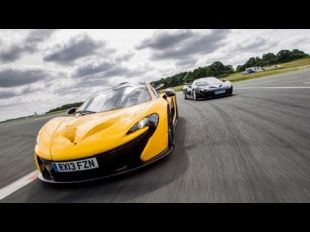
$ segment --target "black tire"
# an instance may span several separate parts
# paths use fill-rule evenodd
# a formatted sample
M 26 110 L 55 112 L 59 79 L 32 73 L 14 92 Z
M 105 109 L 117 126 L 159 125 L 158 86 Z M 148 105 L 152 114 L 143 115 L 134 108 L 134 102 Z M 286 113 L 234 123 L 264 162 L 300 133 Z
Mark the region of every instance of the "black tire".
M 232 86 L 229 92 L 229 95 L 232 96 L 233 94 L 233 88 Z
M 175 129 L 173 124 L 173 120 L 171 116 L 171 114 L 169 108 L 167 109 L 168 113 L 168 116 L 167 114 L 168 118 L 168 145 L 169 147 L 174 146 L 175 142 Z
M 185 100 L 188 99 L 187 96 L 186 91 L 182 92 L 184 93 L 184 98 Z
M 177 100 L 175 100 L 175 106 L 176 110 L 175 108 L 176 116 L 176 121 L 179 117 L 179 114 L 178 109 Z
M 193 91 L 193 100 L 196 101 L 197 101 L 196 91 L 194 89 Z

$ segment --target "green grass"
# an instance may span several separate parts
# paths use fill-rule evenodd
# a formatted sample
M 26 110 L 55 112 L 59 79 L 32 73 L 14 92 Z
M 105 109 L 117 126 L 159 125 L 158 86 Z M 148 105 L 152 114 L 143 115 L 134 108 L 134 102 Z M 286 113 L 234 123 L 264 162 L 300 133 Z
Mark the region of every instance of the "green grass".
M 241 72 L 232 74 L 228 76 L 219 79 L 221 79 L 230 80 L 228 81 L 234 82 L 252 79 L 257 78 L 270 76 L 289 72 L 294 71 L 301 69 L 310 68 L 310 58 L 305 58 L 281 64 L 277 64 L 278 67 L 273 69 L 260 72 L 243 75 Z M 177 92 L 182 91 L 182 89 L 184 85 L 181 85 L 177 86 L 171 88 Z
M 45 115 L 57 114 L 60 113 L 65 112 L 68 110 L 67 109 L 63 110 L 55 111 L 44 114 Z
M 22 117 L 9 119 L 2 121 L 0 121 L 0 123 L 8 122 L 18 120 L 24 119 L 35 118 L 41 117 L 49 115 L 58 114 L 66 112 L 68 110 L 59 110 L 61 111 L 56 111 L 48 113 L 37 115 L 31 115 Z
M 180 90 L 181 92 L 184 85 L 180 85 L 180 86 L 173 87 L 172 89 L 174 89 L 174 91 L 179 92 Z
M 280 64 L 284 67 L 291 67 L 302 66 L 306 66 L 310 65 L 310 57 L 306 57 L 308 58 L 305 58 L 289 62 L 285 63 Z

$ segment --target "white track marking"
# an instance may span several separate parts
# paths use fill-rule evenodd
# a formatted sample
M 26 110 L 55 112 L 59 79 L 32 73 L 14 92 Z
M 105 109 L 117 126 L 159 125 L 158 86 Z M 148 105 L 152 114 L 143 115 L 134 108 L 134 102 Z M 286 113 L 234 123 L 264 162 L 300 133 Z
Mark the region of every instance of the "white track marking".
M 0 189 L 0 200 L 1 200 L 18 190 L 26 185 L 30 183 L 36 179 L 37 179 L 37 172 L 36 170 L 28 174 L 14 182 Z
M 281 87 L 235 87 L 235 89 L 310 89 L 310 86 L 300 87 L 296 86 L 288 87 L 285 86 Z

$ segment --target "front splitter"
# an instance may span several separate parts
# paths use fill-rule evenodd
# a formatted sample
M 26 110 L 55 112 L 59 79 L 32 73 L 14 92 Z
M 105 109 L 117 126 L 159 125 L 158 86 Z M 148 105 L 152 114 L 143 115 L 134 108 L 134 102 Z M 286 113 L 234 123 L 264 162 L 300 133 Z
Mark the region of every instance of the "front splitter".
M 92 178 L 89 178 L 80 180 L 60 181 L 49 179 L 44 178 L 41 172 L 39 170 L 38 173 L 38 178 L 42 181 L 47 183 L 60 184 L 67 184 L 78 183 L 82 183 L 106 179 L 122 175 L 129 173 L 144 167 L 153 163 L 165 157 L 173 151 L 174 146 L 170 146 L 169 148 L 157 155 L 153 158 L 146 162 L 145 162 L 138 166 L 130 167 L 126 169 L 124 169 L 116 173 L 114 173 L 110 175 L 96 176 Z

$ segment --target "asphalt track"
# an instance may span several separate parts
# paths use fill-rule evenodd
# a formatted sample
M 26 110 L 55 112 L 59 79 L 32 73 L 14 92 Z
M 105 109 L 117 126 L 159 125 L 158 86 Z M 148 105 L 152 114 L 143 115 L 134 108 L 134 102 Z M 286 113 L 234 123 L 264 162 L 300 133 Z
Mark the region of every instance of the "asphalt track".
M 180 118 L 177 128 L 176 147 L 172 154 L 164 159 L 135 173 L 104 181 L 79 185 L 51 185 L 42 183 L 37 179 L 8 196 L 0 202 L 310 202 L 310 70 L 302 70 L 297 72 L 245 81 L 235 84 L 235 94 L 230 97 L 199 101 L 184 100 L 181 94 L 177 94 Z M 37 132 L 42 125 L 53 116 L 46 116 L 33 119 L 17 120 L 0 124 L 0 188 L 4 187 L 34 170 L 33 148 Z

